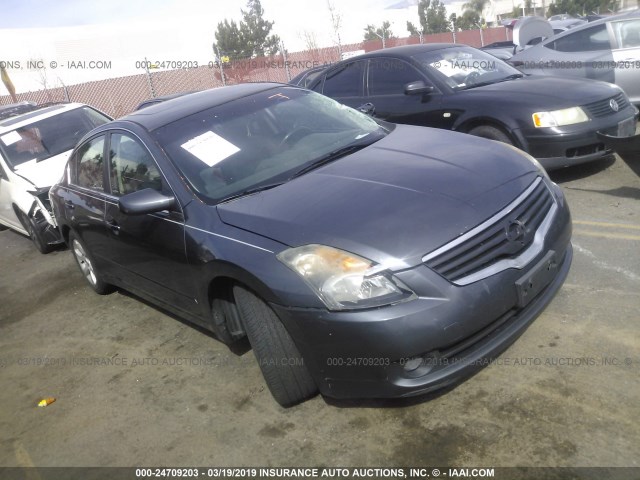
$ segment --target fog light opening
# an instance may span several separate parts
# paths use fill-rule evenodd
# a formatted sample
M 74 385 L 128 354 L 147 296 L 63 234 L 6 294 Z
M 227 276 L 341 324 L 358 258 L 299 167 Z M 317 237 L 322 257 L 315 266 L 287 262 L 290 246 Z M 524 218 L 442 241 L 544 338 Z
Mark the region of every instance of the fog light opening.
M 407 378 L 417 378 L 426 375 L 432 371 L 437 364 L 438 366 L 440 356 L 439 352 L 431 352 L 423 356 L 406 359 L 402 364 L 404 373 Z

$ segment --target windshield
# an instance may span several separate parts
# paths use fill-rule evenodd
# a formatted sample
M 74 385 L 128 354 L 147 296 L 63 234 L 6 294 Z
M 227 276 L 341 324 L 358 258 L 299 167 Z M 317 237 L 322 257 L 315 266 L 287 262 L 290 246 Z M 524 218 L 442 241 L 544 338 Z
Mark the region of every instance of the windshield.
M 20 165 L 34 160 L 41 161 L 62 153 L 72 150 L 80 139 L 90 130 L 109 121 L 109 118 L 89 107 L 84 106 L 27 125 L 5 133 L 0 136 L 0 147 L 9 166 L 12 170 Z
M 272 89 L 232 101 L 178 120 L 154 131 L 157 142 L 162 146 L 194 190 L 206 202 L 215 203 L 285 182 L 314 165 L 318 166 L 376 141 L 387 133 L 374 120 L 359 112 L 314 92 L 290 87 Z
M 427 69 L 433 71 L 453 89 L 464 89 L 503 81 L 522 75 L 518 70 L 510 66 L 492 55 L 470 47 L 459 46 L 417 54 L 412 57 Z

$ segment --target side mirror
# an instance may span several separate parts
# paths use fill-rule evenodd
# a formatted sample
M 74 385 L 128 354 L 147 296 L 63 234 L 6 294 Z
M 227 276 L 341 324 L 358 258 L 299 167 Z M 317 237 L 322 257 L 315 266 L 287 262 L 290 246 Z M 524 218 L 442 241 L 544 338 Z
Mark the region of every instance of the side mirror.
M 365 114 L 370 116 L 374 116 L 375 112 L 375 107 L 373 103 L 368 102 L 358 107 L 357 106 L 357 110 Z
M 434 87 L 426 85 L 424 81 L 420 80 L 419 81 L 411 82 L 405 85 L 404 90 L 405 95 L 409 95 L 428 94 L 434 92 Z
M 169 209 L 175 204 L 175 198 L 172 196 L 167 196 L 153 189 L 147 188 L 123 196 L 119 199 L 118 204 L 120 211 L 129 215 L 139 215 L 153 213 Z

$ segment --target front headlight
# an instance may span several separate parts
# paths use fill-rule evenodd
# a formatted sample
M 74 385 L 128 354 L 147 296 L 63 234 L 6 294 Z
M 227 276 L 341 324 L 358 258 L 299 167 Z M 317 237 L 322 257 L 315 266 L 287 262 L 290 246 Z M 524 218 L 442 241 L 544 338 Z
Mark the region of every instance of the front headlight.
M 353 254 L 328 246 L 312 244 L 286 250 L 277 255 L 278 259 L 295 272 L 310 286 L 330 310 L 340 310 L 377 307 L 415 298 L 415 294 L 401 282 L 386 271 L 381 271 L 371 261 Z
M 533 113 L 532 117 L 535 128 L 548 127 L 553 127 L 570 125 L 589 121 L 588 117 L 582 108 L 578 107 L 573 107 L 560 110 L 545 112 L 539 112 Z

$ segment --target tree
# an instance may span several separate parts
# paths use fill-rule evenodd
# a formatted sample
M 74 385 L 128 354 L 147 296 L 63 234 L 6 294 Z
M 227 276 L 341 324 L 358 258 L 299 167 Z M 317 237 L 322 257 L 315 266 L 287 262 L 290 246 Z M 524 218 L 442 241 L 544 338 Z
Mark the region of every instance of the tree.
M 243 20 L 240 27 L 243 31 L 249 47 L 252 51 L 254 56 L 274 55 L 279 49 L 280 38 L 276 35 L 270 35 L 274 22 L 265 20 L 264 18 L 264 11 L 260 4 L 260 0 L 248 0 L 247 5 L 248 11 L 242 10 Z
M 446 15 L 446 9 L 443 2 L 439 0 L 420 0 L 418 6 L 419 26 L 414 25 L 412 22 L 407 21 L 407 29 L 411 35 L 420 35 L 420 33 L 427 34 L 441 33 L 449 31 L 449 22 Z
M 550 5 L 547 13 L 549 16 L 559 14 L 566 13 L 574 15 L 587 15 L 593 13 L 606 13 L 610 10 L 615 10 L 616 2 L 611 0 L 558 0 Z
M 337 45 L 339 54 L 342 55 L 342 49 L 340 31 L 342 23 L 342 15 L 336 10 L 334 5 L 332 4 L 330 0 L 327 0 L 327 6 L 330 14 L 333 33 L 333 42 Z
M 465 10 L 470 10 L 477 13 L 481 17 L 486 6 L 489 1 L 487 0 L 470 0 L 466 3 L 462 5 Z
M 279 49 L 280 38 L 276 35 L 270 35 L 274 22 L 264 20 L 264 11 L 259 0 L 247 0 L 247 11 L 241 10 L 243 18 L 238 25 L 234 20 L 230 21 L 226 19 L 218 24 L 215 34 L 216 46 L 221 56 L 227 56 L 233 59 L 270 55 L 274 55 Z
M 374 40 L 378 40 L 382 38 L 387 39 L 394 37 L 393 33 L 390 28 L 390 21 L 384 21 L 381 27 L 376 28 L 374 25 L 369 25 L 364 29 L 365 31 L 364 40 L 367 41 Z
M 457 18 L 455 23 L 456 27 L 460 30 L 466 30 L 477 29 L 479 24 L 481 24 L 482 20 L 479 14 L 472 10 L 466 9 L 461 16 Z
M 298 37 L 305 42 L 305 46 L 307 51 L 318 51 L 318 43 L 316 34 L 314 31 L 306 30 L 306 29 L 298 33 Z
M 215 47 L 217 47 L 216 55 L 227 56 L 234 59 L 252 57 L 252 51 L 249 46 L 247 41 L 244 37 L 244 33 L 234 20 L 229 21 L 225 19 L 224 21 L 219 23 L 215 35 Z

